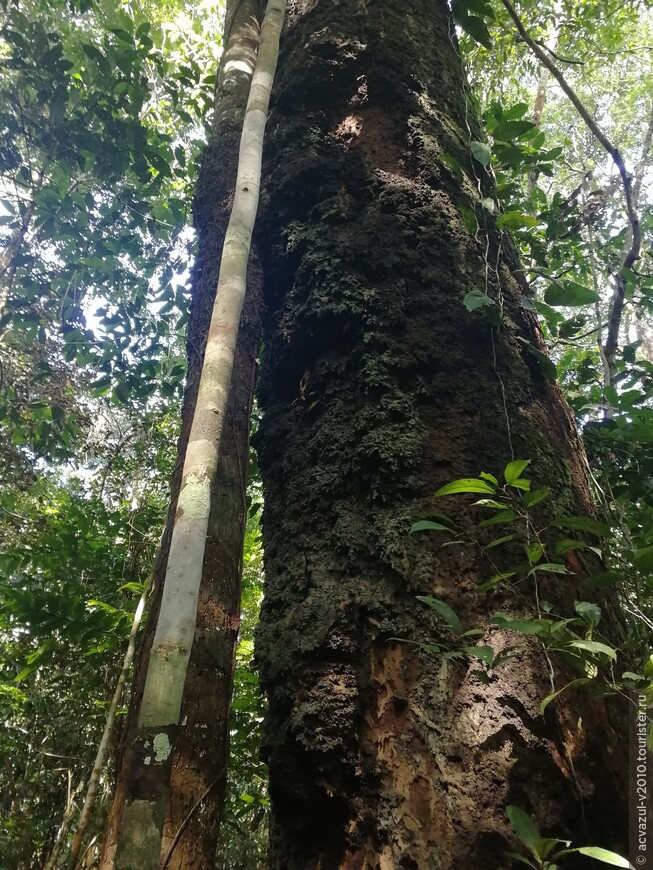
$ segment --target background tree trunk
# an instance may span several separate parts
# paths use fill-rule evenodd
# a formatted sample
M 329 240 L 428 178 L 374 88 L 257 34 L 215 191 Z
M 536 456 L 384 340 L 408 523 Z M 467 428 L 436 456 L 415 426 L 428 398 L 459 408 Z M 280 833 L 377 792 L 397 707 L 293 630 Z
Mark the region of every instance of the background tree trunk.
M 257 354 L 261 336 L 260 305 L 262 276 L 258 255 L 253 249 L 248 270 L 248 291 L 242 316 L 228 412 L 215 488 L 207 541 L 195 639 L 191 655 L 183 705 L 181 734 L 171 773 L 171 794 L 166 813 L 162 857 L 199 798 L 210 790 L 193 813 L 167 864 L 171 870 L 199 870 L 213 866 L 225 789 L 228 748 L 228 720 L 233 674 L 234 655 L 240 616 L 240 582 L 246 510 L 245 497 L 248 463 L 249 420 Z M 227 4 L 223 54 L 217 83 L 212 134 L 203 156 L 194 210 L 199 249 L 192 276 L 193 296 L 187 344 L 188 366 L 176 471 L 172 484 L 165 539 L 166 557 L 181 479 L 181 471 L 190 429 L 216 286 L 222 245 L 233 196 L 241 128 L 258 45 L 259 30 L 265 3 L 261 0 L 233 0 Z M 159 569 L 146 629 L 134 674 L 128 719 L 124 731 L 118 763 L 117 785 L 107 827 L 100 868 L 107 870 L 113 867 L 116 840 L 124 805 L 131 758 L 131 741 L 137 720 L 152 640 L 154 634 L 167 558 Z
M 479 594 L 477 584 L 494 572 L 471 547 L 440 547 L 441 538 L 408 534 L 411 523 L 442 483 L 483 470 L 500 473 L 511 458 L 532 458 L 535 486 L 549 485 L 553 500 L 541 517 L 591 511 L 581 444 L 558 388 L 548 383 L 524 340 L 544 349 L 534 317 L 522 307 L 514 250 L 478 204 L 490 184 L 479 164 L 472 165 L 469 142 L 480 138 L 444 0 L 296 0 L 288 17 L 268 133 L 268 183 L 259 238 L 264 239 L 268 316 L 260 397 L 264 418 L 257 444 L 265 487 L 264 525 L 266 588 L 256 650 L 270 706 L 265 735 L 272 805 L 270 868 L 420 868 L 499 870 L 512 865 L 505 851 L 514 846 L 504 807 L 514 803 L 532 815 L 546 834 L 621 849 L 625 840 L 625 760 L 619 741 L 621 715 L 608 700 L 585 705 L 571 692 L 540 715 L 538 705 L 551 690 L 549 665 L 540 645 L 493 632 L 494 650 L 519 642 L 524 651 L 484 685 L 473 675 L 478 667 L 420 655 L 394 637 L 431 641 L 439 630 L 416 595 L 434 594 L 458 611 L 466 628 L 485 627 L 492 612 L 525 613 L 534 605 L 533 585 Z M 539 592 L 563 615 L 572 615 L 580 577 L 541 579 Z M 492 295 L 503 312 L 502 327 L 494 332 L 483 312 L 467 313 L 462 300 L 473 289 Z M 468 498 L 443 503 L 460 528 L 474 529 L 478 517 Z M 481 225 L 475 235 L 466 229 L 460 208 L 475 208 Z M 444 155 L 457 159 L 465 174 L 459 179 Z M 556 688 L 567 681 L 558 671 Z

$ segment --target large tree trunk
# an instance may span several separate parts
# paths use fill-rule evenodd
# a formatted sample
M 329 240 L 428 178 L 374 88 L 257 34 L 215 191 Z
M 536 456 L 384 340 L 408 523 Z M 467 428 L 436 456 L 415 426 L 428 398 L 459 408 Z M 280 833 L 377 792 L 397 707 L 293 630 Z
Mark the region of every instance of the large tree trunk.
M 245 497 L 248 463 L 249 420 L 257 354 L 261 336 L 260 307 L 262 277 L 258 254 L 253 250 L 248 271 L 248 291 L 242 316 L 225 429 L 223 436 L 205 554 L 195 637 L 190 660 L 182 710 L 182 726 L 172 765 L 161 858 L 165 858 L 182 825 L 167 866 L 171 870 L 198 870 L 213 867 L 225 790 L 228 749 L 228 718 L 233 679 L 234 655 L 240 616 L 240 583 L 246 511 Z M 196 400 L 199 379 L 217 281 L 221 250 L 232 202 L 242 122 L 257 51 L 260 24 L 264 8 L 264 0 L 233 0 L 227 3 L 224 46 L 216 92 L 212 134 L 204 153 L 195 203 L 195 223 L 198 235 L 198 252 L 192 277 L 193 297 L 188 336 L 188 367 L 176 472 L 172 484 L 163 562 L 158 570 L 148 621 L 134 675 L 128 720 L 121 745 L 115 794 L 105 834 L 101 870 L 113 869 L 118 832 L 130 783 L 132 744 L 159 607 L 172 525 L 176 510 L 183 462 Z
M 423 868 L 493 870 L 513 866 L 505 851 L 515 846 L 505 814 L 506 804 L 518 804 L 550 835 L 616 848 L 625 843 L 625 766 L 619 742 L 620 715 L 602 700 L 585 707 L 572 691 L 540 716 L 539 703 L 551 690 L 548 661 L 538 643 L 523 642 L 524 651 L 484 684 L 473 675 L 479 667 L 425 656 L 393 638 L 430 641 L 439 631 L 416 595 L 435 594 L 459 612 L 466 627 L 487 627 L 492 612 L 525 613 L 534 605 L 534 581 L 481 594 L 476 587 L 489 573 L 472 546 L 440 547 L 441 537 L 408 534 L 412 520 L 444 482 L 486 471 L 500 473 L 512 457 L 533 459 L 533 480 L 552 489 L 552 510 L 559 516 L 591 511 L 581 445 L 560 391 L 547 382 L 527 344 L 543 347 L 534 317 L 518 304 L 522 294 L 510 240 L 500 239 L 483 212 L 468 143 L 481 135 L 464 91 L 464 76 L 443 0 L 295 0 L 286 26 L 269 132 L 267 197 L 262 215 L 268 318 L 260 401 L 265 414 L 257 443 L 265 487 L 264 525 L 266 586 L 256 651 L 270 705 L 265 734 L 272 806 L 270 868 Z M 580 579 L 574 575 L 540 580 L 540 595 L 571 617 Z M 502 326 L 495 330 L 482 312 L 467 313 L 462 300 L 472 289 L 489 293 L 503 308 Z M 479 515 L 467 496 L 443 503 L 461 527 L 473 532 Z M 460 209 L 475 207 L 481 224 L 475 237 L 466 228 Z M 495 648 L 521 641 L 508 632 L 491 634 Z M 443 156 L 456 157 L 466 174 L 459 180 Z M 563 687 L 567 675 L 556 670 L 556 687 Z

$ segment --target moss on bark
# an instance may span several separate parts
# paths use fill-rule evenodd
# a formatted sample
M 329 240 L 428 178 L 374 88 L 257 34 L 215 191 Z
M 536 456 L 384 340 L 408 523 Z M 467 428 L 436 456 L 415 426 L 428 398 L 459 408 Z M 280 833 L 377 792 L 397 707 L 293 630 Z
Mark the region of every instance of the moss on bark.
M 522 613 L 533 597 L 502 588 L 487 596 L 476 591 L 485 571 L 471 547 L 440 548 L 434 539 L 408 535 L 412 515 L 430 505 L 434 490 L 453 478 L 501 470 L 512 457 L 532 458 L 537 485 L 550 485 L 559 515 L 590 509 L 581 448 L 567 408 L 521 339 L 542 347 L 535 319 L 519 305 L 522 294 L 511 244 L 482 222 L 476 237 L 467 231 L 460 209 L 478 206 L 480 165 L 473 166 L 467 142 L 479 136 L 444 2 L 429 0 L 297 0 L 292 6 L 282 48 L 270 134 L 262 230 L 268 311 L 264 364 L 259 399 L 265 414 L 257 443 L 265 487 L 265 597 L 257 642 L 262 681 L 271 702 L 265 736 L 272 803 L 271 868 L 505 868 L 511 837 L 504 805 L 519 804 L 551 835 L 616 847 L 624 824 L 621 757 L 610 707 L 598 702 L 585 711 L 585 730 L 576 731 L 577 708 L 561 705 L 543 719 L 537 705 L 550 690 L 548 667 L 540 648 L 527 644 L 519 658 L 485 687 L 474 676 L 474 668 L 422 656 L 391 638 L 429 641 L 439 630 L 415 595 L 434 594 L 455 607 L 467 627 L 486 626 L 490 614 L 502 608 Z M 504 323 L 495 332 L 481 313 L 468 313 L 461 302 L 470 290 L 483 290 L 502 303 Z M 576 582 L 548 582 L 547 597 L 564 612 L 577 594 Z M 460 526 L 471 528 L 477 518 L 467 499 L 447 503 Z M 446 154 L 455 157 L 465 170 L 462 180 L 448 168 Z

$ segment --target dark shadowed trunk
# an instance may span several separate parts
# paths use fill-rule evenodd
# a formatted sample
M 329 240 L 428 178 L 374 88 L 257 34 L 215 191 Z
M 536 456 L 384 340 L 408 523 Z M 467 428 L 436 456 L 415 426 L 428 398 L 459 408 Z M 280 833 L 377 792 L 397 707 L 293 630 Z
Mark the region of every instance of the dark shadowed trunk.
M 245 492 L 247 481 L 249 420 L 257 354 L 261 335 L 260 313 L 261 273 L 258 256 L 254 249 L 248 271 L 248 292 L 243 312 L 229 404 L 206 547 L 195 638 L 190 659 L 183 704 L 180 733 L 170 775 L 170 797 L 166 808 L 162 860 L 174 844 L 167 866 L 171 870 L 200 870 L 213 866 L 225 789 L 228 748 L 228 719 L 233 677 L 234 655 L 240 616 L 240 584 L 243 540 L 246 516 Z M 193 297 L 188 336 L 188 369 L 176 470 L 171 489 L 171 500 L 164 543 L 166 554 L 180 486 L 181 470 L 197 395 L 198 383 L 217 281 L 221 250 L 233 196 L 241 127 L 255 60 L 264 2 L 260 0 L 231 0 L 227 5 L 223 54 L 217 85 L 212 134 L 203 156 L 194 210 L 199 247 L 192 278 Z M 166 558 L 158 571 L 149 617 L 134 675 L 130 706 L 119 758 L 116 791 L 106 832 L 101 869 L 113 868 L 117 837 L 128 788 L 138 792 L 139 783 L 130 781 L 132 755 L 130 743 L 136 723 L 158 611 L 166 563 Z
M 268 132 L 267 187 L 262 216 L 268 313 L 260 400 L 265 415 L 257 445 L 264 479 L 266 590 L 256 650 L 270 706 L 265 735 L 272 804 L 270 869 L 343 868 L 499 870 L 513 865 L 505 852 L 514 845 L 504 806 L 518 804 L 550 835 L 619 849 L 625 840 L 625 766 L 619 742 L 621 719 L 608 701 L 585 704 L 571 691 L 540 715 L 539 703 L 552 690 L 549 664 L 539 643 L 503 631 L 480 638 L 498 649 L 519 643 L 524 650 L 483 685 L 476 666 L 419 654 L 399 637 L 425 642 L 438 637 L 437 623 L 415 596 L 433 594 L 458 611 L 466 628 L 486 627 L 492 613 L 530 614 L 535 604 L 534 580 L 480 594 L 476 585 L 494 572 L 472 546 L 441 547 L 443 537 L 408 534 L 416 514 L 431 506 L 434 490 L 454 478 L 501 471 L 512 458 L 532 458 L 534 483 L 551 487 L 552 501 L 539 516 L 587 513 L 591 508 L 581 444 L 559 390 L 544 378 L 536 354 L 543 346 L 535 320 L 522 306 L 514 249 L 479 205 L 491 182 L 470 158 L 469 142 L 480 138 L 443 0 L 294 0 L 287 23 Z M 540 575 L 539 592 L 562 615 L 572 617 L 581 577 Z M 482 312 L 467 312 L 462 299 L 473 289 L 491 295 L 503 314 L 496 330 Z M 479 516 L 468 495 L 441 504 L 462 528 L 472 532 Z M 470 234 L 460 212 L 476 208 L 480 229 Z M 555 688 L 563 687 L 569 675 L 555 670 Z M 451 156 L 464 168 L 462 177 L 451 169 Z

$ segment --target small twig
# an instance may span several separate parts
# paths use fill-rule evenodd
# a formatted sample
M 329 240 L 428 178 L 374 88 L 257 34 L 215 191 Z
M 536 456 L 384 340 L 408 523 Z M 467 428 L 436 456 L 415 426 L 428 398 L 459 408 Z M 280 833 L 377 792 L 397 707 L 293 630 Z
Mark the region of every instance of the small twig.
M 584 65 L 584 61 L 568 58 L 563 57 L 558 54 L 552 49 L 547 46 L 544 41 L 540 40 L 534 40 L 535 43 L 543 48 L 553 57 L 557 60 L 563 63 L 571 64 L 576 65 Z
M 615 290 L 610 308 L 608 330 L 604 349 L 605 355 L 610 367 L 611 376 L 614 381 L 618 339 L 625 300 L 626 276 L 638 258 L 641 245 L 641 238 L 639 224 L 635 227 L 631 223 L 629 234 L 626 238 L 620 271 L 615 276 Z M 637 210 L 643 177 L 649 158 L 653 136 L 653 108 L 644 140 L 641 156 L 634 175 L 634 183 L 632 189 L 632 209 Z
M 202 803 L 213 789 L 223 777 L 226 771 L 226 767 L 223 767 L 215 778 L 209 785 L 191 808 L 178 829 L 173 839 L 161 865 L 161 870 L 166 870 L 169 862 L 183 834 L 191 819 Z

